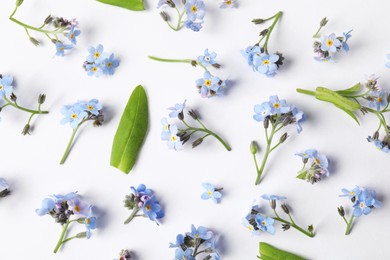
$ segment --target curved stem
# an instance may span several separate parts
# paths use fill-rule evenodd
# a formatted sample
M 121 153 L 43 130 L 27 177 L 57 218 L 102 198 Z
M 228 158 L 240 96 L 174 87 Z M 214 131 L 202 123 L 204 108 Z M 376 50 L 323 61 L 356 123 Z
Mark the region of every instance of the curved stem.
M 150 59 L 162 62 L 166 62 L 181 63 L 187 63 L 191 64 L 193 60 L 189 59 L 169 59 L 161 58 L 153 56 L 148 56 L 149 59 L 150 57 Z
M 17 103 L 13 103 L 5 96 L 4 95 L 4 100 L 10 105 L 18 109 L 29 113 L 40 114 L 47 114 L 50 112 L 48 111 L 34 110 L 25 108 L 16 104 Z
M 287 224 L 304 234 L 312 238 L 316 235 L 312 232 L 306 230 L 297 225 L 298 224 L 292 223 L 290 222 L 281 218 L 277 217 L 273 217 L 274 220 Z
M 73 132 L 69 141 L 66 149 L 64 153 L 60 162 L 60 164 L 64 164 L 68 156 L 72 146 L 73 142 L 74 139 L 77 131 L 82 124 L 89 120 L 90 120 L 90 118 L 86 118 L 77 125 L 77 127 L 73 129 Z
M 354 217 L 352 214 L 351 217 L 348 223 L 347 222 L 347 226 L 346 230 L 345 235 L 349 235 L 351 231 L 352 227 L 352 225 Z
M 64 238 L 66 234 L 67 229 L 70 223 L 68 219 L 66 223 L 62 225 L 62 232 L 59 239 L 57 244 L 54 250 L 54 253 L 58 253 L 57 252 L 62 244 L 63 244 Z
M 137 216 L 136 214 L 137 214 L 140 209 L 141 208 L 136 207 L 138 208 L 134 208 L 131 214 L 124 222 L 124 224 L 127 224 L 131 222 L 133 218 Z
M 192 127 L 187 124 L 186 124 L 184 120 L 181 121 L 189 128 L 186 130 L 191 130 L 204 132 L 208 134 L 207 135 L 203 137 L 203 138 L 209 135 L 213 136 L 215 138 L 224 146 L 226 150 L 231 151 L 231 147 L 218 135 L 212 131 L 206 128 L 196 128 Z
M 266 37 L 265 42 L 263 46 L 265 53 L 268 54 L 268 46 L 269 38 L 276 24 L 280 18 L 282 14 L 282 13 L 280 10 L 275 16 L 274 20 L 272 24 L 269 28 L 269 30 Z

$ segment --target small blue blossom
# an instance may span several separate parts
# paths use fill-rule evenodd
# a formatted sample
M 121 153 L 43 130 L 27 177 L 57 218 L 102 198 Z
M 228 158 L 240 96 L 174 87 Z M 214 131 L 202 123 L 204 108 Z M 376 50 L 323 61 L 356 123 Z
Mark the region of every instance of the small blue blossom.
M 201 31 L 200 30 L 202 27 L 203 21 L 197 22 L 195 22 L 191 20 L 186 20 L 184 24 L 186 28 L 190 29 L 195 32 Z
M 183 103 L 178 103 L 173 106 L 175 107 L 170 107 L 167 109 L 173 111 L 169 113 L 169 117 L 172 118 L 176 118 L 181 112 L 182 114 L 185 107 L 186 100 L 185 99 Z
M 101 65 L 102 65 L 103 69 L 102 70 L 103 74 L 109 75 L 113 75 L 115 71 L 115 70 L 119 65 L 119 60 L 114 59 L 114 54 L 111 54 L 109 57 L 109 58 L 104 59 Z
M 99 112 L 103 107 L 101 103 L 96 99 L 92 99 L 87 103 L 85 105 L 85 111 L 90 113 L 96 116 L 99 115 L 100 112 Z
M 206 192 L 202 193 L 201 198 L 204 200 L 212 199 L 213 202 L 217 204 L 218 203 L 219 203 L 222 196 L 222 194 L 218 191 L 216 189 L 212 184 L 207 183 L 203 183 L 202 185 L 206 190 Z
M 291 104 L 290 109 L 297 125 L 297 132 L 300 133 L 303 129 L 301 125 L 302 122 L 305 121 L 305 116 L 304 112 L 297 107 Z
M 208 49 L 207 49 L 204 51 L 204 55 L 198 57 L 197 60 L 199 62 L 204 66 L 207 67 L 209 65 L 216 64 L 215 57 L 216 59 L 217 54 L 214 52 L 209 53 Z
M 62 42 L 58 41 L 55 43 L 56 51 L 55 55 L 58 56 L 64 56 L 65 54 L 65 50 L 68 50 L 73 48 L 73 46 L 71 45 L 63 44 Z
M 241 50 L 241 53 L 243 57 L 247 60 L 248 65 L 252 66 L 253 71 L 257 70 L 256 69 L 256 65 L 255 67 L 254 60 L 258 57 L 260 57 L 262 53 L 260 47 L 256 45 L 257 46 L 248 46 L 245 50 Z
M 266 216 L 264 216 L 261 214 L 257 214 L 255 220 L 256 220 L 257 226 L 260 230 L 265 231 L 273 235 L 275 234 L 275 230 L 273 226 L 274 222 L 274 219 Z
M 269 101 L 270 102 L 272 115 L 278 114 L 282 114 L 290 112 L 290 107 L 286 102 L 284 99 L 280 100 L 279 99 L 277 95 L 273 95 L 275 96 L 270 96 Z
M 339 41 L 334 33 L 330 34 L 332 35 L 326 36 L 327 35 L 321 36 L 321 50 L 323 51 L 327 51 L 331 53 L 335 53 L 336 52 L 338 47 L 342 45 L 341 44 L 340 39 Z
M 143 211 L 144 213 L 150 220 L 155 221 L 160 218 L 164 217 L 164 212 L 161 207 L 155 196 L 153 195 L 147 200 L 145 202 L 143 206 Z
M 169 248 L 179 248 L 184 242 L 184 236 L 182 234 L 178 234 L 176 238 L 176 240 L 175 244 L 171 243 L 170 244 Z
M 86 61 L 89 63 L 100 63 L 101 60 L 105 58 L 103 54 L 104 48 L 102 44 L 98 44 L 96 48 L 92 46 L 88 48 L 89 55 L 87 57 Z
M 351 34 L 352 30 L 351 30 L 345 33 L 345 31 L 343 34 L 344 38 L 342 42 L 342 49 L 346 52 L 350 51 L 349 50 L 349 45 L 347 43 L 348 40 L 351 36 L 350 32 Z
M 275 76 L 278 70 L 278 67 L 276 63 L 279 59 L 279 55 L 273 54 L 270 55 L 263 53 L 262 54 L 254 59 L 254 64 L 256 68 L 256 71 L 267 76 L 267 77 L 271 77 Z
M 193 225 L 191 225 L 191 232 L 188 232 L 185 234 L 192 238 L 199 238 L 204 240 L 208 240 L 212 238 L 213 237 L 213 233 L 206 228 L 202 226 L 200 226 L 197 228 Z
M 227 8 L 237 8 L 238 6 L 237 0 L 223 0 L 222 4 L 221 2 L 220 8 L 224 9 Z
M 182 248 L 177 248 L 175 252 L 175 260 L 195 260 L 195 257 L 192 256 L 193 252 L 193 250 L 189 248 L 187 248 L 184 252 Z
M 263 102 L 262 104 L 258 104 L 254 106 L 254 109 L 255 115 L 253 115 L 254 120 L 260 122 L 264 121 L 264 119 L 272 114 L 271 111 L 272 111 L 271 104 L 270 102 Z
M 203 1 L 201 0 L 187 0 L 185 4 L 186 13 L 187 15 L 187 19 L 194 22 L 195 21 L 198 19 L 202 20 L 204 18 L 205 14 L 205 6 Z
M 250 234 L 256 235 L 260 235 L 260 231 L 258 228 L 257 231 L 254 227 L 249 221 L 250 218 L 247 217 L 242 219 L 242 225 L 246 228 L 252 233 Z
M 0 79 L 0 100 L 4 98 L 4 96 L 12 93 L 13 91 L 13 87 L 12 85 L 13 81 L 13 77 L 10 75 L 3 75 Z
M 167 141 L 167 145 L 169 149 L 173 149 L 177 151 L 182 149 L 182 143 L 180 142 L 180 138 L 177 136 L 178 130 L 176 125 L 175 124 L 171 124 L 169 128 L 169 133 L 164 133 L 163 131 L 161 138 L 162 136 L 162 140 Z
M 369 96 L 370 100 L 369 105 L 370 108 L 374 108 L 378 111 L 382 110 L 381 109 L 381 107 L 385 107 L 387 105 L 387 101 L 388 93 L 383 91 L 370 91 Z
M 147 186 L 143 184 L 141 184 L 136 188 L 132 186 L 130 188 L 133 194 L 138 197 L 141 197 L 146 195 L 149 196 L 152 194 L 152 190 L 145 187 Z
M 88 76 L 92 76 L 99 77 L 103 72 L 102 67 L 101 69 L 101 64 L 93 63 L 91 64 L 86 64 L 85 67 Z
M 370 136 L 369 135 L 367 139 L 369 143 L 370 142 L 371 142 L 375 145 L 377 149 L 382 151 L 386 153 L 389 153 L 390 151 L 389 144 L 387 142 L 385 143 L 382 141 L 378 139 L 375 139 Z
M 287 197 L 274 195 L 263 194 L 261 197 L 262 198 L 269 201 L 274 200 L 283 200 L 287 199 Z
M 53 195 L 51 196 L 54 200 L 56 204 L 61 203 L 65 201 L 71 200 L 77 198 L 78 194 L 75 192 L 71 192 L 65 195 Z
M 162 136 L 165 133 L 169 133 L 169 125 L 170 125 L 166 117 L 165 117 L 161 119 L 162 129 Z
M 76 128 L 81 121 L 86 117 L 88 116 L 87 112 L 86 112 L 80 108 L 78 103 L 74 104 L 76 105 L 70 106 L 63 106 L 61 110 L 61 113 L 66 117 L 61 120 L 61 124 L 71 123 L 70 124 L 70 125 L 72 128 Z
M 75 27 L 73 26 L 71 26 L 71 28 L 67 35 L 67 37 L 71 42 L 72 44 L 76 45 L 77 43 L 76 36 L 77 38 L 80 34 L 81 33 L 80 30 L 75 30 Z
M 196 80 L 196 85 L 201 88 L 199 89 L 201 96 L 205 98 L 206 97 L 210 98 L 211 97 L 221 95 L 222 91 L 222 89 L 226 86 L 226 82 L 219 79 L 221 78 L 214 76 L 208 71 L 206 71 L 203 76 L 203 78 Z
M 49 198 L 45 198 L 42 202 L 42 207 L 38 209 L 36 209 L 36 213 L 40 216 L 42 216 L 48 214 L 50 211 L 54 209 L 55 205 L 55 204 L 54 200 Z
M 68 207 L 69 205 L 69 210 L 72 210 L 73 214 L 82 216 L 87 217 L 89 213 L 90 207 L 90 205 L 80 199 L 79 196 L 77 196 L 72 199 L 67 201 Z
M 343 188 L 341 191 L 344 193 L 341 195 L 338 196 L 340 197 L 349 197 L 347 198 L 352 199 L 358 197 L 363 190 L 363 189 L 358 186 L 357 186 L 352 190 L 350 192 L 350 190 Z
M 367 215 L 372 212 L 372 208 L 377 208 L 381 207 L 382 203 L 376 199 L 376 192 L 372 190 L 370 190 L 363 188 L 357 197 L 353 207 L 354 209 L 352 214 L 356 217 L 360 217 L 362 214 Z
M 313 158 L 316 153 L 317 155 L 318 151 L 314 149 L 307 149 L 305 152 L 301 153 L 295 153 L 295 155 L 296 155 L 302 158 L 302 159 L 306 159 Z
M 89 209 L 89 213 L 87 217 L 85 218 L 86 234 L 87 239 L 89 239 L 91 235 L 91 230 L 97 229 L 96 228 L 96 217 L 93 216 L 92 210 L 92 206 L 90 206 Z

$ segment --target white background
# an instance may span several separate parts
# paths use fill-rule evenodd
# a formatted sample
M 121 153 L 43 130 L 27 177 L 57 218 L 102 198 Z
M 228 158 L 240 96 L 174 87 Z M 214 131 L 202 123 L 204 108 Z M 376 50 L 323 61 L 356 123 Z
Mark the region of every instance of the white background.
M 12 195 L 0 201 L 0 259 L 113 259 L 122 248 L 133 250 L 139 260 L 172 259 L 175 251 L 168 248 L 169 242 L 174 242 L 177 234 L 189 231 L 191 224 L 207 226 L 220 235 L 219 247 L 224 260 L 256 259 L 259 240 L 313 259 L 390 259 L 388 247 L 390 224 L 388 155 L 378 151 L 364 139 L 378 127 L 374 116 L 359 116 L 362 123 L 360 127 L 345 114 L 330 105 L 296 93 L 297 87 L 313 89 L 319 85 L 335 89 L 350 87 L 372 73 L 381 76 L 380 85 L 390 90 L 390 71 L 384 67 L 390 47 L 388 4 L 384 1 L 315 1 L 305 0 L 287 1 L 239 0 L 239 9 L 220 10 L 218 0 L 206 0 L 207 12 L 203 29 L 198 34 L 185 29 L 175 33 L 164 24 L 155 8 L 157 1 L 147 0 L 147 11 L 134 12 L 92 1 L 54 1 L 44 0 L 26 1 L 14 17 L 39 26 L 48 13 L 69 18 L 77 17 L 82 31 L 77 48 L 63 58 L 53 56 L 56 48 L 42 35 L 31 33 L 43 41 L 42 47 L 34 47 L 28 40 L 23 29 L 7 19 L 14 7 L 14 1 L 5 0 L 0 2 L 0 73 L 14 75 L 19 104 L 34 107 L 39 93 L 47 93 L 47 101 L 42 108 L 50 109 L 50 114 L 35 118 L 32 136 L 22 136 L 20 132 L 28 118 L 26 113 L 7 108 L 1 112 L 0 137 L 0 176 L 6 178 L 12 186 Z M 255 138 L 264 148 L 264 133 L 262 125 L 252 120 L 253 106 L 275 94 L 298 106 L 306 112 L 308 119 L 303 125 L 304 131 L 298 136 L 292 126 L 288 130 L 291 137 L 270 157 L 261 186 L 254 186 L 255 170 L 249 148 L 250 141 Z M 136 165 L 129 176 L 109 166 L 112 141 L 121 115 L 133 88 L 142 83 L 147 90 L 150 112 L 150 129 Z M 49 216 L 39 217 L 34 213 L 46 195 L 77 191 L 97 207 L 99 226 L 90 239 L 68 242 L 56 256 L 52 252 L 62 229 Z M 199 110 L 205 124 L 225 138 L 234 149 L 228 153 L 216 140 L 210 139 L 193 151 L 188 145 L 182 152 L 170 151 L 160 139 L 160 119 L 168 114 L 166 108 L 186 98 L 188 106 Z M 254 237 L 240 224 L 253 200 L 265 193 L 287 196 L 297 222 L 303 226 L 314 224 L 316 237 L 311 239 L 293 229 L 283 232 L 277 223 L 275 236 L 264 233 L 259 237 Z M 238 51 L 256 42 L 263 27 L 253 25 L 250 19 L 270 16 L 280 10 L 285 11 L 270 40 L 270 50 L 283 52 L 287 59 L 278 76 L 270 79 L 252 72 Z M 166 64 L 148 60 L 147 55 L 175 58 L 196 58 L 206 48 L 216 51 L 223 68 L 215 73 L 222 78 L 228 78 L 236 82 L 225 97 L 201 99 L 193 82 L 202 76 L 202 70 L 183 64 Z M 58 164 L 71 134 L 71 127 L 60 125 L 62 105 L 97 97 L 106 107 L 106 123 L 99 129 L 86 124 L 82 129 L 64 166 Z M 353 188 L 355 184 L 376 189 L 384 207 L 358 219 L 350 236 L 344 236 L 345 224 L 338 215 L 336 206 L 343 205 L 350 209 L 350 201 L 338 197 L 341 188 Z M 122 223 L 130 213 L 121 203 L 130 186 L 144 183 L 155 191 L 166 212 L 161 227 L 145 219 L 136 219 L 127 226 Z M 323 32 L 340 34 L 354 28 L 350 44 L 351 52 L 341 56 L 335 64 L 316 63 L 312 57 L 312 36 L 324 15 L 331 20 Z M 329 178 L 315 185 L 296 179 L 296 173 L 302 162 L 293 153 L 314 147 L 329 157 L 333 169 Z M 87 76 L 82 67 L 89 46 L 99 43 L 120 58 L 121 64 L 114 76 L 97 78 Z M 224 187 L 223 201 L 218 205 L 200 199 L 203 181 Z

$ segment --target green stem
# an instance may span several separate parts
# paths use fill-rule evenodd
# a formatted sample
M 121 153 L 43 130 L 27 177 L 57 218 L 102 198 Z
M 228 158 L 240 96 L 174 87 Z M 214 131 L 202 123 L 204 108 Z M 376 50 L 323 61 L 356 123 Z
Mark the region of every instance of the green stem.
M 29 113 L 38 114 L 47 114 L 50 112 L 46 111 L 34 110 L 25 108 L 16 104 L 17 103 L 13 103 L 5 96 L 4 95 L 4 99 L 7 103 L 8 104 L 18 109 Z M 5 106 L 4 104 L 3 108 Z
M 68 238 L 63 241 L 62 244 L 63 244 L 73 239 L 77 238 L 77 236 L 73 236 L 73 237 Z
M 282 13 L 280 10 L 275 16 L 274 20 L 272 24 L 269 28 L 269 30 L 267 34 L 265 42 L 263 46 L 265 53 L 268 54 L 268 42 L 271 34 L 276 24 L 280 18 L 282 14 Z
M 292 223 L 290 222 L 281 218 L 277 217 L 273 217 L 274 220 L 287 224 L 296 229 L 302 233 L 312 238 L 313 238 L 315 234 L 312 232 L 306 230 L 297 225 L 298 224 Z
M 315 96 L 315 92 L 313 91 L 308 90 L 299 88 L 298 88 L 295 90 L 299 93 L 308 95 Z
M 319 25 L 321 26 L 319 28 L 313 36 L 313 38 L 318 38 L 321 36 L 319 35 L 318 35 L 321 30 L 324 26 Z
M 347 226 L 346 230 L 345 235 L 349 235 L 351 231 L 352 227 L 352 225 L 354 217 L 352 214 L 351 217 L 348 223 L 347 222 Z
M 69 141 L 66 149 L 64 153 L 60 162 L 60 164 L 64 164 L 68 156 L 72 146 L 73 142 L 74 139 L 77 131 L 82 124 L 89 120 L 89 118 L 86 118 L 77 125 L 77 127 L 73 129 L 73 132 Z
M 226 149 L 226 150 L 231 151 L 231 147 L 218 135 L 204 126 L 205 125 L 201 123 L 201 126 L 202 124 L 203 128 L 198 128 L 192 127 L 189 125 L 183 120 L 182 121 L 188 128 L 185 130 L 195 131 L 193 132 L 200 131 L 206 133 L 207 135 L 203 137 L 203 138 L 209 135 L 210 135 L 217 139 Z
M 62 244 L 63 244 L 65 235 L 66 235 L 66 232 L 70 223 L 68 219 L 66 223 L 62 225 L 62 232 L 59 239 L 57 244 L 54 250 L 54 253 L 58 253 L 57 252 Z
M 258 185 L 260 182 L 262 175 L 265 166 L 269 155 L 271 151 L 271 145 L 274 134 L 276 133 L 274 124 L 272 124 L 272 127 L 270 135 L 268 137 L 268 132 L 266 128 L 266 132 L 265 130 L 266 136 L 267 146 L 265 152 L 262 163 L 259 170 L 257 170 L 257 177 L 255 183 L 255 185 Z
M 153 60 L 164 62 L 182 63 L 187 63 L 191 64 L 193 60 L 189 59 L 170 59 L 160 58 L 153 56 L 149 56 L 147 57 Z
M 346 216 L 342 216 L 342 217 L 347 225 L 348 225 L 348 222 L 346 218 L 344 217 Z
M 137 216 L 136 215 L 140 209 L 141 208 L 136 207 L 138 208 L 134 208 L 131 214 L 124 222 L 124 224 L 126 224 L 130 223 L 130 220 L 131 222 L 133 218 Z

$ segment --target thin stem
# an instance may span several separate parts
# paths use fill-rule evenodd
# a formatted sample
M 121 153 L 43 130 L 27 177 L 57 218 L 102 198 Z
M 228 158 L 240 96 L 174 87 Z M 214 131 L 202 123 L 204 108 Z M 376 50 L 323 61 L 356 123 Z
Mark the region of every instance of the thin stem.
M 149 56 L 147 57 L 153 60 L 164 62 L 168 62 L 181 63 L 187 63 L 191 64 L 193 60 L 189 59 L 169 59 L 161 58 L 153 56 Z
M 66 223 L 62 225 L 62 232 L 59 239 L 57 244 L 54 250 L 54 253 L 58 253 L 57 252 L 62 244 L 63 244 L 63 241 L 66 234 L 67 229 L 70 223 L 68 219 Z
M 50 112 L 46 111 L 34 110 L 25 108 L 16 104 L 17 103 L 13 103 L 5 96 L 4 95 L 4 100 L 10 105 L 18 109 L 29 113 L 40 114 L 47 114 Z
M 63 244 L 73 239 L 77 238 L 77 236 L 73 236 L 73 237 L 68 238 L 63 241 L 62 244 Z
M 73 129 L 73 132 L 67 146 L 65 151 L 60 162 L 60 164 L 64 164 L 68 156 L 72 146 L 73 142 L 74 139 L 77 131 L 82 124 L 91 119 L 87 118 L 86 118 L 78 124 L 76 128 Z
M 198 119 L 195 120 L 205 129 L 208 130 L 206 126 Z
M 255 183 L 255 185 L 258 185 L 260 182 L 263 171 L 267 161 L 268 157 L 270 153 L 272 140 L 275 133 L 276 133 L 274 124 L 272 124 L 271 134 L 268 136 L 267 128 L 265 132 L 266 133 L 266 137 L 267 145 L 265 152 L 262 163 L 259 170 L 257 170 L 257 177 Z
M 296 229 L 302 233 L 312 238 L 313 238 L 315 234 L 312 232 L 306 230 L 297 225 L 298 224 L 292 223 L 290 222 L 281 218 L 277 217 L 273 217 L 274 220 L 287 224 Z
M 32 26 L 24 23 L 16 19 L 11 16 L 12 17 L 9 17 L 10 20 L 25 28 L 36 31 L 43 33 L 54 34 L 52 35 L 63 33 L 65 29 L 65 28 L 58 30 L 59 29 L 53 30 L 46 30 L 35 27 Z
M 138 215 L 135 214 L 137 214 L 140 209 L 141 208 L 136 207 L 138 208 L 134 208 L 131 214 L 124 222 L 124 224 L 126 224 L 131 223 L 129 222 L 133 220 L 132 219 Z
M 276 209 L 273 209 L 274 212 L 276 217 L 279 218 L 280 218 L 277 212 L 276 213 Z
M 324 26 L 319 25 L 321 26 L 319 28 L 313 36 L 313 38 L 318 38 L 321 36 L 319 35 L 318 35 L 321 30 Z
M 346 218 L 344 217 L 346 216 L 342 216 L 342 217 L 347 225 L 348 227 L 348 222 Z
M 210 130 L 209 130 L 206 128 L 196 128 L 192 127 L 187 124 L 186 124 L 184 120 L 181 121 L 189 128 L 186 130 L 192 130 L 201 131 L 207 133 L 206 137 L 207 136 L 210 135 L 217 139 L 226 149 L 226 150 L 231 151 L 231 147 L 218 135 Z
M 315 96 L 315 92 L 313 91 L 308 90 L 299 88 L 296 89 L 298 93 L 304 94 L 308 95 Z
M 295 224 L 294 219 L 293 221 L 292 217 L 290 213 L 286 214 L 288 215 L 292 223 Z
M 349 235 L 351 231 L 352 227 L 352 225 L 354 217 L 352 214 L 351 217 L 348 223 L 347 222 L 347 226 L 346 230 L 345 235 Z
M 271 34 L 276 24 L 280 18 L 282 14 L 282 13 L 280 10 L 275 16 L 275 18 L 271 26 L 269 27 L 265 42 L 263 46 L 265 53 L 268 54 L 268 42 Z

